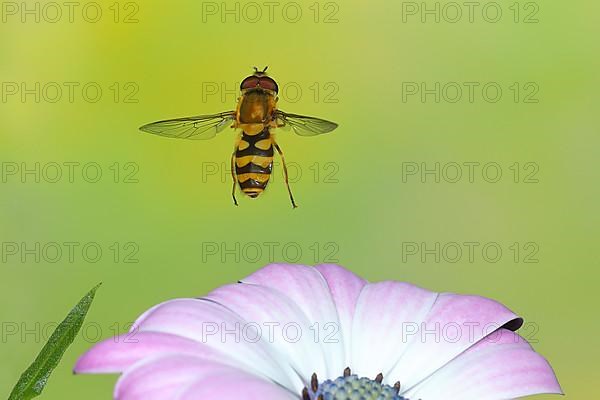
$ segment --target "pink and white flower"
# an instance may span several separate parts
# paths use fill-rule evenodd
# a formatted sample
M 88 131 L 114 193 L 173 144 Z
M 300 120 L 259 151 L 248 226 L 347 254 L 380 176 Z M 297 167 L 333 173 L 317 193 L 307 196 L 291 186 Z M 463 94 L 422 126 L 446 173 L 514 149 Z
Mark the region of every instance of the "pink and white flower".
M 128 334 L 99 343 L 80 358 L 75 367 L 75 373 L 121 373 L 113 397 L 120 400 L 201 400 L 208 399 L 231 400 L 357 399 L 488 400 L 512 399 L 540 393 L 562 393 L 555 374 L 546 360 L 515 332 L 523 323 L 522 319 L 498 302 L 483 297 L 432 292 L 407 283 L 391 281 L 370 283 L 338 265 L 307 266 L 275 264 L 261 269 L 238 283 L 221 287 L 200 299 L 176 299 L 157 305 L 140 316 Z

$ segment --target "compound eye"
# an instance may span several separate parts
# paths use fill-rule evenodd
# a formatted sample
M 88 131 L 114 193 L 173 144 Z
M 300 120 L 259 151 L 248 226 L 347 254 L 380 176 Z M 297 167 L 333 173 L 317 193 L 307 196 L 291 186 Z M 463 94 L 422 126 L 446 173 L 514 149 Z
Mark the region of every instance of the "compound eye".
M 259 86 L 259 78 L 255 76 L 250 76 L 243 80 L 240 87 L 241 90 L 245 89 L 254 88 L 258 86 Z
M 267 89 L 277 93 L 278 91 L 278 86 L 277 84 L 272 78 L 268 77 L 261 77 L 259 83 L 261 88 Z

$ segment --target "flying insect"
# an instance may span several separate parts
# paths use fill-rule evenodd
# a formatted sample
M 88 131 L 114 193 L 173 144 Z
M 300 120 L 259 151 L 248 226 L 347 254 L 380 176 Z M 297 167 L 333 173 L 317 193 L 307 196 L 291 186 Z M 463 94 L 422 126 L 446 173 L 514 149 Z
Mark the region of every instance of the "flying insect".
M 275 80 L 267 75 L 267 67 L 261 71 L 255 67 L 255 73 L 242 81 L 240 87 L 241 93 L 235 110 L 209 115 L 202 115 L 159 121 L 142 126 L 139 130 L 164 137 L 202 140 L 211 139 L 228 127 L 242 130 L 237 134 L 234 151 L 231 156 L 231 172 L 233 180 L 232 196 L 234 204 L 238 205 L 235 193 L 237 183 L 243 193 L 251 198 L 257 198 L 267 187 L 273 168 L 274 149 L 278 152 L 282 160 L 285 182 L 293 208 L 297 207 L 289 185 L 288 172 L 283 152 L 275 140 L 272 130 L 280 128 L 290 130 L 301 136 L 314 136 L 328 133 L 339 127 L 336 123 L 318 118 L 283 112 L 277 108 L 279 87 Z

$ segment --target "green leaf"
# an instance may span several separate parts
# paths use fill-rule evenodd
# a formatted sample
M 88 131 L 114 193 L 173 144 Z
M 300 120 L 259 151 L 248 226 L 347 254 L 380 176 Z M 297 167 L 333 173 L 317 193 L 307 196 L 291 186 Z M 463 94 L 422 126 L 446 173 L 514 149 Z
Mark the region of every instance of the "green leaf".
M 47 383 L 49 377 L 53 370 L 56 368 L 65 352 L 74 340 L 82 325 L 95 296 L 96 291 L 102 284 L 98 284 L 97 286 L 90 290 L 70 312 L 53 333 L 35 360 L 21 376 L 11 393 L 8 400 L 28 400 L 40 395 Z

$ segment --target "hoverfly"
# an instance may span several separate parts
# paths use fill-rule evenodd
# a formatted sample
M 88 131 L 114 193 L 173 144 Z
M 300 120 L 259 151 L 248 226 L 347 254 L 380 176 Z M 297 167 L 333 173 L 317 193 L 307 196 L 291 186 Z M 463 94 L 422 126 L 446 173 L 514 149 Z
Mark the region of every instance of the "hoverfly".
M 265 189 L 269 181 L 273 165 L 274 147 L 282 159 L 285 182 L 293 208 L 297 207 L 289 185 L 287 168 L 282 150 L 276 142 L 271 130 L 277 128 L 290 129 L 300 136 L 314 136 L 331 132 L 339 125 L 335 123 L 314 117 L 286 113 L 277 109 L 278 95 L 279 88 L 275 80 L 267 75 L 267 67 L 261 71 L 254 67 L 255 73 L 243 80 L 240 86 L 241 94 L 235 111 L 229 111 L 211 115 L 203 115 L 159 121 L 142 126 L 140 130 L 165 137 L 203 140 L 212 138 L 229 126 L 241 130 L 236 139 L 234 150 L 231 157 L 231 170 L 233 181 L 232 197 L 235 205 L 238 205 L 235 193 L 237 183 L 243 193 L 252 198 L 258 197 Z

